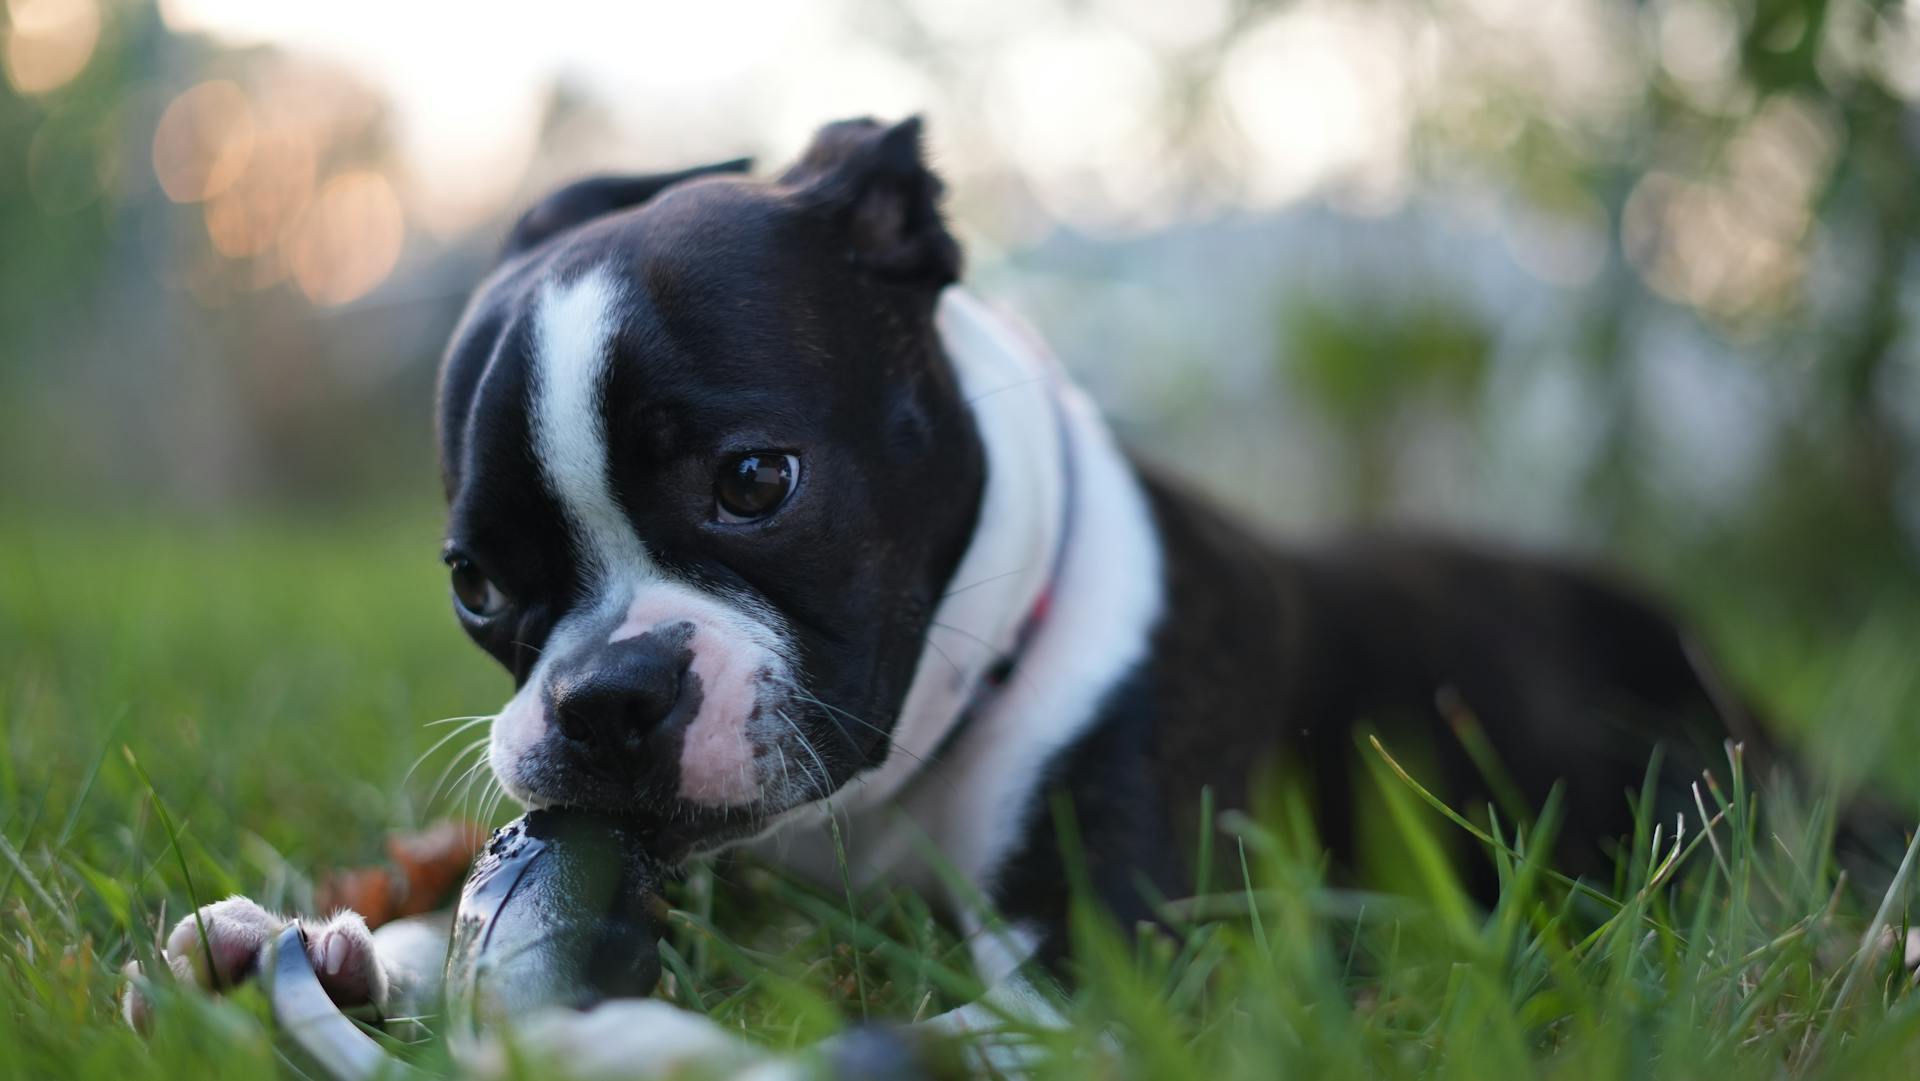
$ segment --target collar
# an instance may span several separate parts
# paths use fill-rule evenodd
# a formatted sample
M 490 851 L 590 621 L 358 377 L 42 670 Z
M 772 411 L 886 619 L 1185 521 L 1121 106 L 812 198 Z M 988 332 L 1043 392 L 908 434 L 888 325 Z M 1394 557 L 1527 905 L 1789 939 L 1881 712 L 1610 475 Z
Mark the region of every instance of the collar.
M 1055 546 L 1047 564 L 1047 574 L 1008 650 L 992 662 L 975 688 L 971 700 L 943 742 L 950 741 L 980 704 L 1010 681 L 1050 611 L 1063 566 L 1071 533 L 1075 476 L 1064 417 L 1060 415 L 1059 400 L 1049 383 L 1047 397 L 1055 415 L 1056 431 L 1059 437 L 1059 455 L 1062 484 L 1060 526 Z
M 1047 617 L 1068 544 L 1073 450 L 1059 395 L 1065 376 L 1036 336 L 959 288 L 950 288 L 941 299 L 935 323 L 972 413 L 986 459 L 986 475 L 974 534 L 929 625 L 927 640 L 891 737 L 892 749 L 884 763 L 841 789 L 829 802 L 853 810 L 887 801 L 942 751 L 975 712 L 1008 682 Z

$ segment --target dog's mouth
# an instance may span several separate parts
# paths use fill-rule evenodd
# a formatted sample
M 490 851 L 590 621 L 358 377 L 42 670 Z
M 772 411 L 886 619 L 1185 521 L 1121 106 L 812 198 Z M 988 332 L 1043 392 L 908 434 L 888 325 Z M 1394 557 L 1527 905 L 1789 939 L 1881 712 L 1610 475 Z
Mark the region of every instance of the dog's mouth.
M 489 751 L 489 764 L 506 794 L 528 808 L 572 808 L 631 819 L 687 848 L 704 848 L 756 831 L 773 816 L 833 794 L 874 750 L 854 743 L 844 726 L 831 724 L 827 708 L 784 696 L 761 702 L 738 738 L 688 745 L 700 736 L 690 729 L 659 734 L 646 753 L 621 756 L 592 752 L 547 724 L 545 732 L 529 740 L 514 730 L 505 712 L 496 726 Z
M 777 812 L 756 806 L 711 808 L 692 803 L 657 785 L 582 766 L 546 748 L 536 748 L 520 756 L 508 775 L 500 776 L 501 784 L 514 799 L 529 809 L 583 811 L 627 821 L 653 839 L 652 850 L 662 859 L 673 860 L 723 842 L 758 819 Z

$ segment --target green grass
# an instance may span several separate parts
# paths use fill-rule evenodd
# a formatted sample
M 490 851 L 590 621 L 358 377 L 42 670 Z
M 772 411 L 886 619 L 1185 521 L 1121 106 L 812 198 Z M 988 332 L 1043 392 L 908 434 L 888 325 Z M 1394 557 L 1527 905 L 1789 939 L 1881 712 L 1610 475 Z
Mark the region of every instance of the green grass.
M 260 1076 L 284 1071 L 258 997 L 165 996 L 152 1038 L 136 1038 L 116 1018 L 120 965 L 151 953 L 158 928 L 201 900 L 244 891 L 272 907 L 305 908 L 317 869 L 379 859 L 383 833 L 461 808 L 460 789 L 428 806 L 434 779 L 458 746 L 441 749 L 408 781 L 408 769 L 444 730 L 425 721 L 489 711 L 507 694 L 507 680 L 452 625 L 436 560 L 437 522 L 372 519 L 182 524 L 13 521 L 0 535 L 0 1078 Z M 1379 794 L 1381 861 L 1405 871 L 1401 895 L 1329 887 L 1303 811 L 1282 789 L 1252 815 L 1222 814 L 1208 842 L 1215 866 L 1244 867 L 1242 889 L 1171 904 L 1172 935 L 1111 928 L 1089 914 L 1076 925 L 1081 981 L 1040 1076 L 1107 1078 L 1912 1076 L 1920 1067 L 1920 999 L 1891 953 L 1859 950 L 1881 892 L 1836 887 L 1824 837 L 1784 812 L 1756 818 L 1755 797 L 1731 765 L 1702 803 L 1714 826 L 1646 822 L 1614 880 L 1572 887 L 1529 857 L 1552 831 L 1554 807 L 1526 826 L 1499 819 L 1481 852 L 1497 863 L 1505 889 L 1492 913 L 1467 901 L 1442 853 L 1458 850 L 1462 829 L 1379 751 L 1355 749 Z M 666 995 L 778 1048 L 799 1046 L 862 1014 L 903 1019 L 942 1011 L 977 993 L 962 949 L 918 896 L 818 894 L 759 867 L 731 864 L 697 870 L 676 893 Z M 1746 682 L 1852 770 L 1910 784 L 1917 684 L 1912 612 L 1889 609 L 1833 637 L 1743 629 L 1730 608 L 1709 615 Z M 1885 897 L 1890 920 L 1903 926 L 1909 889 Z M 433 1042 L 411 1052 L 444 1063 Z

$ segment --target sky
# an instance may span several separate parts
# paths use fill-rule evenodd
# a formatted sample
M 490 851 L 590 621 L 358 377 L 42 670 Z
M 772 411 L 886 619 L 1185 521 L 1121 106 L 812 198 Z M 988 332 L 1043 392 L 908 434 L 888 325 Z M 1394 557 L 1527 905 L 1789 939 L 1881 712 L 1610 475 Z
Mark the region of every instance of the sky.
M 747 72 L 779 60 L 824 27 L 823 10 L 798 4 L 753 4 L 730 0 L 667 4 L 601 4 L 571 0 L 536 5 L 418 0 L 335 0 L 322 4 L 263 2 L 256 0 L 165 0 L 161 15 L 175 31 L 203 32 L 232 45 L 269 44 L 337 62 L 391 100 L 402 158 L 428 202 L 443 206 L 441 228 L 459 228 L 510 192 L 526 170 L 549 87 L 563 79 L 586 88 L 610 104 L 624 121 L 671 136 L 676 153 L 720 150 L 738 134 L 715 132 L 703 141 L 696 119 L 717 110 L 726 88 Z M 902 98 L 875 94 L 884 103 Z
M 1092 226 L 1154 226 L 1177 215 L 1157 121 L 1180 88 L 1169 84 L 1169 59 L 1198 61 L 1223 72 L 1225 113 L 1197 119 L 1206 129 L 1227 127 L 1246 141 L 1246 190 L 1228 195 L 1267 205 L 1285 204 L 1338 177 L 1357 202 L 1391 205 L 1405 188 L 1409 27 L 1399 18 L 1322 2 L 1290 5 L 1217 56 L 1209 52 L 1232 18 L 1227 0 L 1105 0 L 1072 7 L 1043 0 L 905 0 L 897 7 L 872 0 L 607 4 L 570 0 L 533 5 L 486 2 L 347 0 L 316 4 L 228 0 L 162 0 L 167 25 L 235 45 L 267 44 L 339 63 L 391 100 L 415 212 L 430 228 L 453 232 L 494 211 L 524 177 L 552 86 L 583 89 L 608 114 L 623 137 L 598 166 L 658 167 L 752 151 L 778 159 L 796 152 L 820 122 L 845 116 L 929 113 L 935 153 L 957 188 L 976 170 L 1012 166 L 1051 219 Z

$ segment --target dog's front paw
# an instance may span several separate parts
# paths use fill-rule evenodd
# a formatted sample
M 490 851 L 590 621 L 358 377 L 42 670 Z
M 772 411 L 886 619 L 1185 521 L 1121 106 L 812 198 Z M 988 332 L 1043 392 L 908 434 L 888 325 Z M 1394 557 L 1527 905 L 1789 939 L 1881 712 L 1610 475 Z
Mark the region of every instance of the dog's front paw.
M 481 1077 L 517 1076 L 526 1065 L 541 1071 L 553 1069 L 574 1081 L 638 1081 L 677 1077 L 787 1077 L 766 1052 L 703 1015 L 654 999 L 615 999 L 583 1012 L 556 1010 L 540 1013 L 514 1028 L 507 1040 L 488 1039 L 462 1064 Z
M 218 993 L 249 980 L 259 968 L 261 952 L 290 921 L 245 898 L 236 896 L 207 906 L 181 920 L 168 935 L 161 955 L 172 977 Z M 388 984 L 369 929 L 356 913 L 344 911 L 324 921 L 300 920 L 312 966 L 331 998 L 342 1008 L 384 1003 Z M 137 962 L 130 962 L 124 970 L 129 979 L 123 1000 L 124 1017 L 136 1028 L 146 1028 L 151 1006 L 141 988 L 147 977 Z

